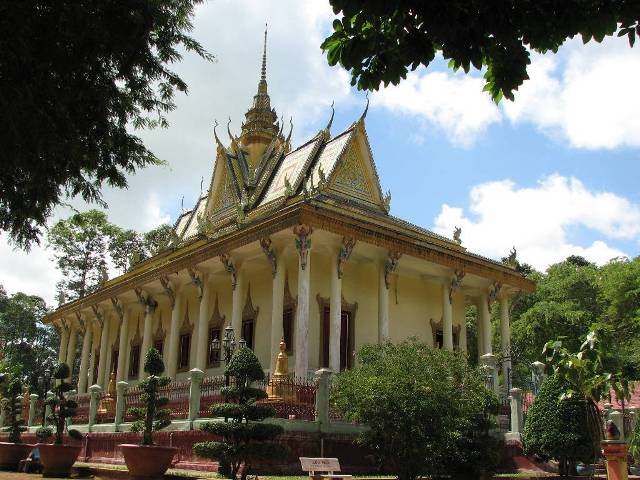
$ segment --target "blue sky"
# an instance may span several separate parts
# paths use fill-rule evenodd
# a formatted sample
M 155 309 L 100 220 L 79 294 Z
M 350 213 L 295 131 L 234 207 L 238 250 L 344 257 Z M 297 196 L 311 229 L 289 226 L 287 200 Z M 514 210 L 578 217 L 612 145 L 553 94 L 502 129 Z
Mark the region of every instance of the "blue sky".
M 441 58 L 428 68 L 412 73 L 401 85 L 373 93 L 366 124 L 383 189 L 392 191 L 392 214 L 450 236 L 454 226 L 461 225 L 463 245 L 480 254 L 499 259 L 515 244 L 521 259 L 542 269 L 570 254 L 580 254 L 600 264 L 617 255 L 637 256 L 640 249 L 640 98 L 640 47 L 631 50 L 624 39 L 584 46 L 578 40 L 569 41 L 556 56 L 533 56 L 529 79 L 516 95 L 516 101 L 495 105 L 482 90 L 483 82 L 479 71 L 466 75 L 448 70 Z M 333 15 L 327 1 L 271 0 L 216 0 L 197 8 L 193 35 L 218 59 L 211 64 L 189 54 L 174 68 L 189 85 L 189 95 L 176 97 L 177 110 L 169 115 L 169 129 L 141 133 L 144 142 L 169 165 L 147 169 L 130 178 L 128 191 L 105 189 L 110 218 L 119 225 L 144 231 L 166 221 L 173 222 L 179 213 L 182 195 L 186 206 L 192 205 L 198 194 L 201 177 L 208 186 L 216 151 L 211 130 L 215 118 L 223 125 L 230 115 L 235 134 L 257 88 L 264 23 L 269 22 L 267 79 L 273 107 L 287 119 L 293 116 L 295 144 L 304 141 L 326 125 L 332 100 L 336 105 L 334 135 L 359 117 L 365 105 L 365 95 L 350 87 L 348 73 L 328 66 L 318 46 L 329 31 Z M 5 237 L 0 235 L 0 281 L 10 293 L 20 290 L 36 293 L 53 302 L 57 274 L 46 248 L 36 248 L 29 254 L 12 251 Z M 51 222 L 70 213 L 59 208 Z M 89 208 L 76 200 L 72 201 L 77 208 Z

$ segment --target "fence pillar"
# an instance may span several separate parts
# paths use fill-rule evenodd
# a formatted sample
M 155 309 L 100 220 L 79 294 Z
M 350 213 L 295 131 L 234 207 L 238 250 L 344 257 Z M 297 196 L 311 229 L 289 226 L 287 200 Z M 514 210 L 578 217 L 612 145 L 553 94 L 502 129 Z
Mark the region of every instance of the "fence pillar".
M 24 409 L 20 408 L 16 416 L 16 420 L 20 420 L 24 421 L 23 414 L 23 410 Z M 16 403 L 22 406 L 24 398 L 22 395 L 18 395 L 16 398 Z
M 522 390 L 518 388 L 513 388 L 509 391 L 510 395 L 511 420 L 510 431 L 514 433 L 522 433 L 523 427 L 523 415 L 522 394 Z
M 615 424 L 618 429 L 620 433 L 620 440 L 626 440 L 629 436 L 631 432 L 625 432 L 624 427 L 624 417 L 621 411 L 612 411 L 609 415 L 609 419 Z
M 531 365 L 533 392 L 536 396 L 545 377 L 544 373 L 546 366 L 545 364 L 539 361 L 534 361 Z
M 96 417 L 98 406 L 100 394 L 102 392 L 102 388 L 99 384 L 95 384 L 89 387 L 90 395 L 89 415 L 88 422 L 89 431 L 91 431 L 91 427 L 96 424 Z
M 630 433 L 634 431 L 635 425 L 636 425 L 638 412 L 636 407 L 630 407 L 628 410 L 629 419 Z
M 497 379 L 496 359 L 495 355 L 489 353 L 481 356 L 480 360 L 482 365 L 487 371 L 487 388 L 498 394 L 499 390 Z
M 118 381 L 116 387 L 116 406 L 114 422 L 115 426 L 115 431 L 119 431 L 119 425 L 124 422 L 125 407 L 126 399 L 125 397 L 126 391 L 129 385 L 126 381 Z
M 603 406 L 604 417 L 603 418 L 603 423 L 607 423 L 605 422 L 610 419 L 611 412 L 613 411 L 613 407 L 611 403 L 604 403 Z
M 54 396 L 54 394 L 51 390 L 46 392 L 45 400 L 45 414 L 44 427 L 49 426 L 50 422 L 49 418 L 51 415 L 51 406 L 47 403 L 46 402 Z
M 189 404 L 189 421 L 192 422 L 198 418 L 200 409 L 201 387 L 204 372 L 197 368 L 190 369 L 190 381 Z
M 329 393 L 331 377 L 333 373 L 332 369 L 323 368 L 316 371 L 314 377 L 317 388 L 316 391 L 316 414 L 315 421 L 322 423 L 329 423 Z
M 29 401 L 29 413 L 27 425 L 28 427 L 32 427 L 34 423 L 37 406 L 37 402 L 39 397 L 38 395 L 34 393 L 35 394 L 30 394 Z

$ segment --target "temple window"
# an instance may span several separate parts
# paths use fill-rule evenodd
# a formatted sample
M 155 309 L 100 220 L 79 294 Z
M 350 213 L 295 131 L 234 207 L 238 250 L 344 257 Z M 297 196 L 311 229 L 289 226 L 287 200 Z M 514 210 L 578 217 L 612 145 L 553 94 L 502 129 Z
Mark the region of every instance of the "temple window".
M 241 331 L 241 338 L 245 340 L 247 347 L 253 350 L 257 317 L 259 312 L 259 307 L 254 307 L 252 303 L 251 292 L 251 286 L 249 283 L 247 293 L 247 298 L 243 309 Z
M 178 370 L 185 370 L 189 368 L 190 345 L 191 343 L 191 333 L 188 333 L 180 335 L 179 342 Z
M 131 346 L 130 360 L 129 367 L 129 379 L 135 379 L 139 377 L 140 358 L 141 344 L 136 344 Z
M 354 367 L 355 349 L 355 317 L 358 305 L 357 302 L 353 304 L 349 304 L 342 297 L 341 322 L 341 329 L 339 349 L 340 353 L 340 371 Z M 330 318 L 330 302 L 328 298 L 323 298 L 318 295 L 317 298 L 320 308 L 321 318 L 322 323 L 320 331 L 320 368 L 329 368 L 329 358 Z
M 159 352 L 160 356 L 163 356 L 164 342 L 165 341 L 166 333 L 163 328 L 162 316 L 160 314 L 158 321 L 158 325 L 154 333 L 153 340 L 153 347 Z
M 214 348 L 214 343 L 212 342 L 216 339 L 220 341 L 220 327 L 213 327 L 209 329 L 208 344 L 208 355 L 207 366 L 211 368 L 219 366 L 220 356 L 220 344 L 218 344 L 217 348 Z
M 221 341 L 221 334 L 225 321 L 225 316 L 220 314 L 218 296 L 216 292 L 216 296 L 212 315 L 208 324 L 208 344 L 207 367 L 212 368 L 218 367 L 220 363 L 220 343 L 215 349 L 213 342 L 215 338 Z
M 442 349 L 444 344 L 444 340 L 443 325 L 442 319 L 438 322 L 436 322 L 432 319 L 430 319 L 430 323 L 432 331 L 432 336 L 433 344 L 434 348 Z M 459 348 L 460 328 L 459 324 L 452 327 L 453 341 L 453 345 L 455 351 Z

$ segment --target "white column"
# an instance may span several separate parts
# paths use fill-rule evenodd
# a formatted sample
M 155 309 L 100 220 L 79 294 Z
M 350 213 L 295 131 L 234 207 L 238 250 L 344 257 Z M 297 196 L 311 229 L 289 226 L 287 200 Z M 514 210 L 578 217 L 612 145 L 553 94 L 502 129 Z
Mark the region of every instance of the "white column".
M 232 294 L 232 314 L 231 323 L 235 336 L 237 342 L 241 339 L 243 302 L 244 292 L 244 273 L 241 265 L 236 264 L 236 284 Z
M 69 328 L 62 322 L 60 329 L 60 342 L 58 362 L 62 363 L 66 361 L 67 351 L 69 336 Z
M 94 385 L 96 380 L 94 377 L 96 354 L 96 350 L 99 348 L 98 344 L 100 335 L 99 326 L 97 323 L 89 322 L 88 328 L 92 329 L 91 339 L 90 358 L 87 381 L 88 381 L 88 386 Z
M 503 356 L 502 368 L 505 388 L 511 384 L 510 380 L 511 372 L 510 343 L 510 328 L 509 307 L 510 301 L 507 295 L 503 295 L 500 299 L 500 319 L 501 341 L 501 345 Z
M 175 301 L 172 309 L 171 320 L 169 335 L 168 353 L 166 369 L 167 375 L 175 380 L 177 369 L 179 344 L 180 326 L 181 326 L 182 300 L 183 300 L 182 293 L 176 289 L 175 292 Z
M 118 358 L 116 378 L 117 382 L 125 380 L 126 375 L 126 364 L 129 353 L 127 348 L 129 344 L 128 338 L 129 336 L 129 310 L 126 306 L 122 305 L 123 311 L 123 316 L 120 329 L 120 333 L 118 351 Z
M 338 250 L 331 252 L 330 262 L 331 266 L 330 273 L 331 277 L 330 306 L 329 353 L 329 368 L 335 372 L 340 372 L 340 360 L 341 320 L 341 306 L 342 308 L 341 296 L 342 280 L 338 273 Z
M 202 291 L 202 298 L 200 299 L 199 310 L 198 324 L 196 332 L 196 368 L 204 372 L 207 366 L 207 362 L 209 326 L 209 307 L 211 292 L 211 288 L 209 282 L 209 277 L 207 273 L 201 273 Z
M 306 255 L 306 264 L 303 269 L 302 257 L 299 256 L 298 283 L 298 300 L 296 317 L 297 325 L 295 340 L 296 347 L 295 350 L 295 373 L 296 377 L 306 377 L 308 366 L 308 335 L 309 327 L 310 297 L 310 264 L 311 256 L 309 250 Z
M 467 339 L 466 314 L 464 300 L 464 296 L 461 292 L 457 294 L 454 294 L 453 300 L 453 304 L 454 318 L 457 319 L 457 322 L 460 327 L 459 334 L 459 349 L 466 354 L 468 350 Z
M 99 359 L 98 368 L 98 377 L 95 383 L 101 386 L 104 386 L 105 380 L 105 374 L 108 368 L 107 358 L 107 354 L 109 331 L 109 326 L 110 324 L 109 319 L 110 317 L 106 312 L 103 316 L 103 325 L 101 330 L 100 347 Z
M 449 296 L 449 283 L 447 282 L 442 285 L 442 295 L 443 317 L 443 348 L 450 351 L 453 351 L 453 322 L 452 305 Z
M 140 354 L 139 370 L 138 379 L 142 380 L 147 377 L 144 371 L 144 363 L 147 352 L 152 344 L 152 322 L 155 309 L 150 303 L 145 306 L 144 324 L 143 327 L 143 336 Z M 147 299 L 148 304 L 151 299 Z
M 378 306 L 378 342 L 381 343 L 389 338 L 389 290 L 387 287 L 385 279 L 385 265 L 383 261 L 379 268 Z
M 69 367 L 70 373 L 68 379 L 70 379 L 73 373 L 73 370 L 75 359 L 77 340 L 77 330 L 74 324 L 71 324 L 69 330 L 69 336 L 67 349 L 67 353 L 65 362 Z
M 488 300 L 488 295 L 484 293 L 480 295 L 480 302 L 478 308 L 479 309 L 478 316 L 480 329 L 478 335 L 482 338 L 481 343 L 482 345 L 483 355 L 492 354 L 492 342 L 491 333 L 490 316 Z
M 80 368 L 78 382 L 77 390 L 79 394 L 86 393 L 87 391 L 87 387 L 89 363 L 89 358 L 91 350 L 91 346 L 93 326 L 91 321 L 87 319 L 85 322 L 85 330 L 83 339 Z
M 272 286 L 272 303 L 271 326 L 271 342 L 270 371 L 274 373 L 276 365 L 276 358 L 279 352 L 279 344 L 283 336 L 283 307 L 284 295 L 285 273 L 285 266 L 282 252 L 276 252 L 276 272 L 273 277 Z M 293 346 L 287 346 L 289 349 Z

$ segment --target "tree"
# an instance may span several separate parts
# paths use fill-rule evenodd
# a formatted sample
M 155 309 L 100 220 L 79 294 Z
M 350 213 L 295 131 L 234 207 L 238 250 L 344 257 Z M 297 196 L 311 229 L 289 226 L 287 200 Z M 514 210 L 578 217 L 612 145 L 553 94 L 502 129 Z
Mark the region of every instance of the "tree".
M 131 431 L 136 432 L 143 432 L 142 445 L 153 445 L 153 432 L 165 428 L 171 424 L 170 415 L 170 409 L 164 408 L 168 403 L 168 397 L 159 397 L 159 389 L 167 385 L 172 381 L 169 377 L 162 375 L 165 369 L 164 363 L 159 353 L 155 348 L 151 348 L 146 354 L 144 366 L 144 371 L 150 375 L 142 381 L 139 386 L 142 390 L 141 399 L 145 406 L 141 407 L 130 408 L 128 412 L 138 419 L 131 425 Z
M 104 206 L 100 191 L 103 185 L 126 188 L 126 176 L 141 168 L 161 162 L 144 144 L 133 130 L 167 125 L 164 115 L 175 108 L 173 101 L 174 92 L 187 92 L 187 84 L 168 67 L 182 58 L 181 51 L 193 52 L 207 60 L 214 58 L 189 35 L 194 8 L 203 0 L 138 0 L 134 2 L 116 2 L 104 0 L 26 0 L 19 2 L 3 2 L 0 6 L 0 132 L 0 143 L 3 155 L 0 177 L 0 229 L 5 230 L 17 244 L 27 247 L 37 239 L 52 209 L 66 198 L 77 196 Z
M 552 375 L 545 379 L 536 398 L 530 407 L 525 421 L 523 439 L 525 455 L 536 455 L 546 461 L 553 459 L 559 461 L 560 476 L 575 475 L 575 465 L 578 460 L 587 463 L 592 462 L 594 451 L 591 445 L 591 440 L 587 426 L 586 398 L 578 393 L 568 399 L 562 395 L 569 389 L 558 376 Z
M 287 457 L 288 449 L 284 445 L 273 443 L 273 439 L 284 432 L 283 426 L 259 422 L 276 414 L 272 407 L 256 404 L 257 401 L 268 397 L 265 391 L 251 386 L 252 382 L 264 380 L 264 372 L 260 363 L 251 349 L 243 347 L 234 352 L 225 373 L 234 379 L 232 386 L 225 388 L 223 393 L 235 403 L 214 404 L 209 409 L 214 417 L 224 417 L 226 422 L 207 422 L 200 429 L 223 438 L 223 442 L 212 441 L 193 444 L 194 453 L 205 458 L 218 459 L 221 465 L 230 465 L 230 474 L 232 479 L 236 479 L 240 467 L 244 463 L 241 479 L 245 480 L 251 469 L 252 462 L 262 459 L 275 459 Z
M 377 90 L 381 83 L 395 85 L 405 78 L 409 69 L 414 70 L 420 65 L 428 66 L 440 52 L 454 70 L 462 68 L 467 74 L 472 66 L 479 70 L 485 68 L 486 89 L 497 103 L 503 97 L 513 100 L 513 92 L 528 78 L 527 67 L 530 63 L 530 52 L 555 52 L 568 39 L 580 35 L 585 43 L 592 39 L 600 42 L 608 35 L 628 36 L 629 43 L 633 47 L 636 36 L 640 37 L 640 4 L 633 0 L 610 1 L 606 0 L 576 0 L 569 2 L 541 1 L 481 2 L 466 0 L 453 1 L 390 0 L 330 0 L 334 12 L 342 17 L 333 21 L 333 33 L 321 44 L 330 65 L 340 64 L 351 72 L 351 84 L 367 90 Z
M 48 309 L 43 299 L 37 296 L 29 295 L 20 292 L 8 297 L 0 285 L 0 346 L 4 362 L 8 369 L 29 386 L 31 392 L 42 396 L 46 393 L 48 382 L 41 382 L 40 377 L 46 372 L 52 372 L 57 362 L 56 354 L 59 342 L 58 334 L 51 325 L 45 325 L 42 320 Z
M 2 430 L 9 432 L 8 439 L 10 443 L 21 443 L 21 433 L 27 430 L 21 417 L 22 404 L 18 397 L 22 394 L 22 384 L 19 378 L 6 374 L 0 374 L 0 395 L 1 393 L 0 408 L 6 413 L 6 419 L 5 421 L 8 426 Z
M 150 258 L 169 246 L 174 239 L 174 227 L 168 224 L 163 224 L 147 232 L 143 236 L 144 254 L 143 258 Z
M 47 420 L 55 426 L 55 435 L 54 443 L 61 446 L 64 442 L 63 436 L 67 425 L 67 419 L 74 417 L 77 407 L 77 402 L 69 397 L 67 393 L 73 390 L 73 385 L 66 381 L 70 374 L 70 370 L 68 365 L 64 363 L 60 363 L 55 367 L 54 378 L 59 381 L 53 388 L 53 395 L 45 400 L 45 405 L 50 407 L 51 412 Z M 43 441 L 51 436 L 54 433 L 49 426 L 39 428 L 35 435 Z M 67 432 L 71 438 L 80 439 L 83 437 L 78 430 L 70 429 Z
M 365 345 L 358 353 L 358 367 L 340 373 L 335 377 L 331 397 L 335 406 L 349 420 L 367 425 L 369 429 L 360 434 L 358 442 L 371 450 L 379 463 L 392 470 L 400 480 L 412 480 L 420 476 L 448 474 L 461 478 L 476 478 L 493 472 L 498 463 L 499 441 L 488 433 L 492 424 L 490 412 L 497 408 L 497 397 L 485 387 L 485 379 L 480 369 L 469 366 L 463 356 L 455 352 L 435 349 L 411 339 L 398 344 Z
M 595 458 L 598 454 L 603 434 L 603 428 L 598 403 L 603 398 L 610 398 L 611 390 L 615 392 L 617 399 L 630 400 L 628 379 L 623 376 L 621 372 L 609 372 L 605 367 L 606 353 L 611 350 L 603 343 L 600 337 L 601 327 L 596 324 L 592 327 L 578 351 L 572 351 L 564 346 L 564 337 L 548 341 L 543 350 L 548 364 L 553 368 L 553 372 L 566 387 L 560 398 L 586 398 L 585 406 L 588 432 Z
M 74 299 L 81 298 L 97 289 L 100 284 L 104 279 L 107 269 L 107 259 L 108 247 L 113 236 L 118 233 L 118 229 L 109 222 L 105 213 L 95 209 L 80 213 L 76 213 L 67 219 L 58 221 L 49 231 L 47 237 L 48 245 L 54 250 L 57 266 L 63 276 L 57 285 L 57 291 L 67 299 Z
M 118 230 L 111 238 L 108 248 L 109 254 L 115 267 L 122 273 L 126 273 L 132 266 L 132 259 L 136 255 L 140 255 L 144 248 L 143 241 L 140 234 L 134 230 L 128 229 L 124 230 Z

